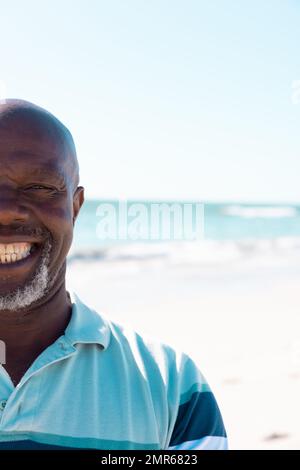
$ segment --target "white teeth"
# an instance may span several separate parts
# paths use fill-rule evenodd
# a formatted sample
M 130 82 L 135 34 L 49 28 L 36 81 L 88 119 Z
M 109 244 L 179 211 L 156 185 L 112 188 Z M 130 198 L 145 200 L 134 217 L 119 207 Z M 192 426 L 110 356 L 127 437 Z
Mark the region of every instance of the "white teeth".
M 32 244 L 27 242 L 19 242 L 21 243 L 6 244 L 0 243 L 0 255 L 1 263 L 9 263 L 17 261 L 26 257 L 30 254 L 30 250 L 32 246 Z

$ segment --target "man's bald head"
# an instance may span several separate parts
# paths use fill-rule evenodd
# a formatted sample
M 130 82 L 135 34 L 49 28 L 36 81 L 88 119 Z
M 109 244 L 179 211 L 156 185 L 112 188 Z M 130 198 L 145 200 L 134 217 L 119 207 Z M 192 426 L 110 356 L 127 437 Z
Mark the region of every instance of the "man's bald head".
M 13 130 L 18 133 L 20 133 L 26 138 L 34 138 L 34 136 L 47 138 L 47 145 L 51 151 L 58 143 L 62 150 L 64 163 L 67 164 L 72 182 L 74 192 L 79 183 L 79 168 L 74 141 L 70 131 L 54 115 L 42 108 L 34 104 L 24 100 L 8 99 L 4 103 L 0 103 L 0 130 Z

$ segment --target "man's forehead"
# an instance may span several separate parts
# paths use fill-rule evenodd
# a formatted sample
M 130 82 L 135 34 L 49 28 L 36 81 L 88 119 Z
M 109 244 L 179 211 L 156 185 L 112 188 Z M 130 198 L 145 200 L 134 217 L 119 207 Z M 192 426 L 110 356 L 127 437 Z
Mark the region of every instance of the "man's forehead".
M 78 176 L 78 165 L 75 148 L 72 136 L 68 130 L 57 118 L 47 111 L 31 103 L 17 100 L 9 100 L 4 104 L 0 104 L 0 162 L 8 164 L 15 162 L 21 163 L 26 162 L 32 166 L 39 167 L 41 172 L 46 168 L 56 170 L 59 164 L 63 167 L 70 168 L 71 173 Z
M 47 151 L 41 152 L 35 152 L 31 150 L 22 149 L 20 150 L 13 150 L 12 152 L 4 154 L 0 148 L 0 162 L 9 166 L 15 166 L 17 165 L 27 167 L 30 172 L 38 174 L 38 172 L 43 173 L 47 171 L 58 171 L 65 167 L 66 159 L 61 159 L 58 152 L 53 152 Z
M 65 148 L 59 145 L 45 145 L 45 143 L 40 141 L 36 142 L 32 142 L 28 145 L 24 141 L 12 138 L 12 142 L 3 143 L 0 132 L 0 172 L 10 169 L 21 171 L 25 173 L 46 174 L 44 173 L 58 174 L 65 173 L 71 161 Z
M 43 155 L 20 151 L 4 155 L 0 150 L 0 179 L 4 176 L 9 176 L 16 180 L 20 179 L 20 180 L 36 178 L 41 181 L 52 181 L 60 184 L 64 184 L 67 182 L 69 173 L 67 163 L 67 159 L 60 159 L 55 156 L 54 157 L 46 153 Z

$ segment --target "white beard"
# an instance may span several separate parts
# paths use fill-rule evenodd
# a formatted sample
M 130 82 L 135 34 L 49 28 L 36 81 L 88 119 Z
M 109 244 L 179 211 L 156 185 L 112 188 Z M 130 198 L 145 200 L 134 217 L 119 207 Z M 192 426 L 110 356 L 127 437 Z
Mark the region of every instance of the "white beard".
M 41 255 L 41 261 L 32 279 L 22 287 L 16 289 L 8 294 L 0 295 L 0 311 L 5 310 L 16 311 L 29 306 L 44 296 L 50 288 L 49 275 L 49 265 L 50 259 L 49 255 L 52 247 L 51 242 L 47 241 Z M 53 283 L 52 279 L 51 286 Z

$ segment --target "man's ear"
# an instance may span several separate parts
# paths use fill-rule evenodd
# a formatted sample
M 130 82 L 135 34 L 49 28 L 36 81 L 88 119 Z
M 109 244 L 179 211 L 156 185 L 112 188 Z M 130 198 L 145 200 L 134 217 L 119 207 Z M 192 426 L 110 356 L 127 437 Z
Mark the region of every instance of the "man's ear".
M 84 189 L 82 186 L 78 186 L 75 191 L 73 197 L 73 227 L 79 213 L 81 207 L 84 201 Z

